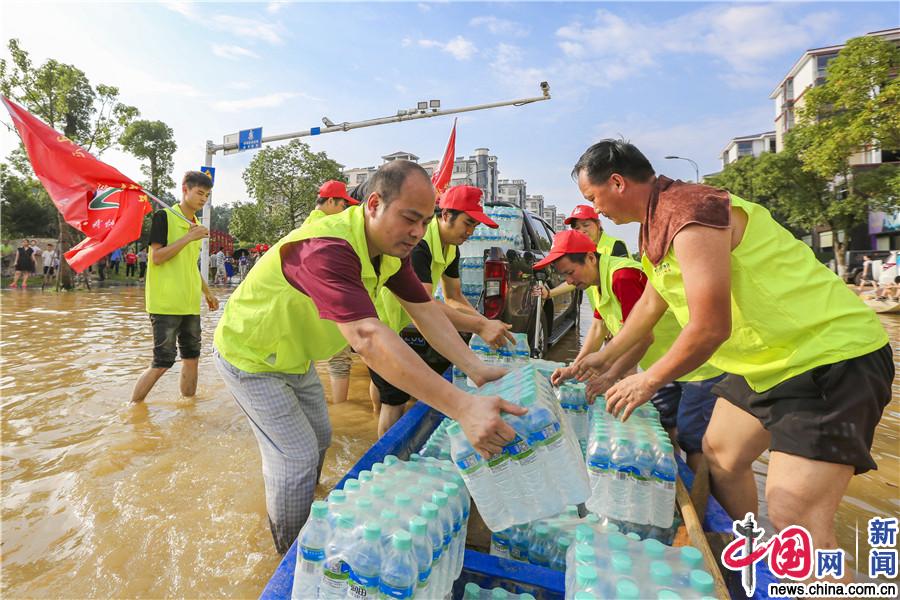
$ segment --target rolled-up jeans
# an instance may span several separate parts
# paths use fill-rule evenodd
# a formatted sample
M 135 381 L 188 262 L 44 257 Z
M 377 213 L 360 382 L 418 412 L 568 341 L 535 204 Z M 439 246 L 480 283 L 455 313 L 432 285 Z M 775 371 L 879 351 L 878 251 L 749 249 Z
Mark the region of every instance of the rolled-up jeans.
M 248 419 L 260 450 L 268 516 L 276 550 L 282 554 L 286 553 L 308 517 L 326 452 L 331 442 L 332 431 L 322 385 L 313 366 L 304 374 L 270 373 L 250 373 L 237 368 L 214 351 L 215 364 L 229 390 Z

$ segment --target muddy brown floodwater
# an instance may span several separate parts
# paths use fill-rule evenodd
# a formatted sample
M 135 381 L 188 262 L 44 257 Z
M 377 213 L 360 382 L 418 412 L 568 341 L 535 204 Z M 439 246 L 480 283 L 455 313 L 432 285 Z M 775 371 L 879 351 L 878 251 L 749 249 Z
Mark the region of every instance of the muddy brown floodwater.
M 220 313 L 203 313 L 204 342 L 197 397 L 184 400 L 178 392 L 178 364 L 162 379 L 142 406 L 128 406 L 132 384 L 150 361 L 152 344 L 149 321 L 143 310 L 143 288 L 120 287 L 66 294 L 5 289 L 0 297 L 2 324 L 0 375 L 2 454 L 2 596 L 7 598 L 204 597 L 256 598 L 281 560 L 274 550 L 268 528 L 257 447 L 245 419 L 220 380 L 211 361 L 211 335 Z M 900 391 L 895 384 L 894 397 L 876 434 L 874 454 L 880 470 L 855 478 L 838 513 L 840 544 L 853 555 L 857 523 L 863 533 L 869 516 L 898 514 Z M 376 425 L 368 398 L 366 368 L 355 359 L 349 403 L 329 407 L 335 433 L 317 496 L 323 497 L 376 438 Z M 573 330 L 554 349 L 551 358 L 570 359 L 577 351 L 579 335 Z M 895 347 L 900 339 L 900 318 L 881 317 Z M 761 482 L 767 463 L 757 463 L 757 475 Z M 860 535 L 861 556 L 867 556 L 864 533 Z M 590 312 L 585 308 L 582 330 L 589 324 Z M 320 370 L 327 391 L 329 378 Z M 223 301 L 229 290 L 217 291 Z

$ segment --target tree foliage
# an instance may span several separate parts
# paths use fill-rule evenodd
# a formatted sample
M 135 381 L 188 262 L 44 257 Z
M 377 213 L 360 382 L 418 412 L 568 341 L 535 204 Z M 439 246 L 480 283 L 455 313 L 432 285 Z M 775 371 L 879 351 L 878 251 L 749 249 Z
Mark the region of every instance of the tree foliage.
M 241 210 L 238 222 L 250 223 L 252 218 L 261 219 L 265 222 L 258 227 L 269 236 L 264 241 L 273 242 L 302 223 L 302 218 L 313 209 L 318 188 L 325 181 L 331 179 L 342 179 L 341 165 L 326 156 L 326 152 L 312 152 L 307 144 L 299 140 L 294 140 L 285 145 L 263 148 L 254 158 L 242 175 L 248 192 L 259 208 L 259 212 L 252 215 L 248 209 Z M 232 228 L 238 211 L 236 207 L 232 217 Z
M 272 208 L 255 202 L 234 204 L 231 210 L 228 232 L 243 244 L 264 243 L 272 243 L 276 241 L 283 235 L 282 231 L 284 217 L 273 213 Z
M 162 199 L 163 193 L 171 197 L 171 190 L 175 188 L 175 183 L 171 176 L 174 166 L 174 154 L 177 149 L 173 130 L 163 121 L 135 120 L 126 127 L 120 141 L 122 149 L 147 162 L 140 167 L 147 180 L 141 183 L 153 194 Z

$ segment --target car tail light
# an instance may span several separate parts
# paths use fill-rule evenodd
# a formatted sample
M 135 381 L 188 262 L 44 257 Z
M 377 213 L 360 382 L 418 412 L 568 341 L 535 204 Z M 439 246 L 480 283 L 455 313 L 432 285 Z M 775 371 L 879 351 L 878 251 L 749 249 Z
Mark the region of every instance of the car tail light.
M 489 319 L 494 319 L 499 318 L 503 311 L 506 300 L 508 285 L 508 267 L 506 262 L 501 260 L 486 260 L 484 270 L 484 286 L 485 290 L 484 311 L 484 315 Z

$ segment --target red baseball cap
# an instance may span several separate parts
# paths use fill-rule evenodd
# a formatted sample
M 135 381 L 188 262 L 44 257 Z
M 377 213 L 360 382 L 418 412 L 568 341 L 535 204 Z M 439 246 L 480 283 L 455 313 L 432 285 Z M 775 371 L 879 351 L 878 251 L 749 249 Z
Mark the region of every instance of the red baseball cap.
M 346 185 L 343 182 L 335 180 L 329 180 L 322 184 L 318 192 L 318 196 L 321 198 L 340 198 L 345 200 L 350 205 L 358 205 L 359 201 L 353 198 L 348 194 Z
M 596 252 L 596 245 L 589 237 L 577 230 L 565 230 L 555 234 L 551 248 L 547 256 L 533 265 L 533 269 L 542 269 L 567 254 Z
M 579 219 L 599 220 L 599 215 L 591 205 L 577 205 L 570 215 L 563 221 L 567 226 L 573 221 Z
M 480 202 L 483 193 L 481 189 L 473 186 L 461 185 L 463 186 L 455 186 L 450 188 L 442 194 L 439 200 L 439 207 L 442 208 L 459 210 L 465 212 L 467 215 L 491 228 L 499 228 L 498 224 L 491 219 L 484 213 L 483 208 Z

